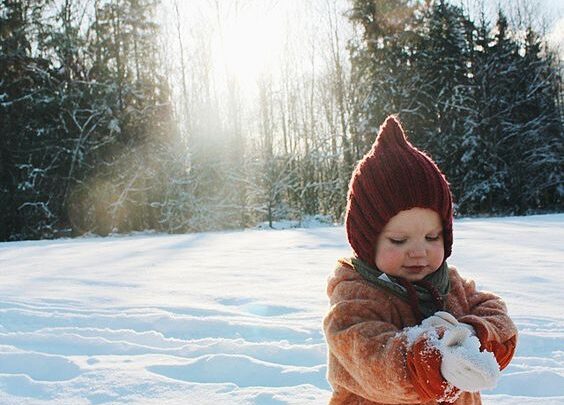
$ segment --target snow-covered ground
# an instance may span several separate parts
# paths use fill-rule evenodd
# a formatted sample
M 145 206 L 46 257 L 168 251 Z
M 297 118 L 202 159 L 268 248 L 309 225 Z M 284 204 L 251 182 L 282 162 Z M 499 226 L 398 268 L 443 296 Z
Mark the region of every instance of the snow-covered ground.
M 325 379 L 325 346 L 320 324 L 328 305 L 324 283 L 339 256 L 350 255 L 342 227 L 322 227 L 318 228 L 167 235 L 146 234 L 120 237 L 0 243 L 0 404 L 323 404 L 329 399 L 330 389 Z M 512 364 L 504 372 L 497 388 L 485 394 L 485 404 L 564 404 L 564 391 L 564 214 L 513 218 L 455 220 L 455 247 L 450 263 L 457 265 L 463 274 L 476 280 L 481 289 L 490 289 L 503 296 L 520 331 L 518 351 Z

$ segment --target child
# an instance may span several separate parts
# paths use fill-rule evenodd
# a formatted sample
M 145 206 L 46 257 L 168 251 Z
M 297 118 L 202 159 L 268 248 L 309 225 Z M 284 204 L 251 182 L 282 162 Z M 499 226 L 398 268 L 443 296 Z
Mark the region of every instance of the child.
M 341 259 L 327 286 L 331 307 L 323 322 L 329 351 L 328 379 L 334 389 L 330 404 L 434 404 L 438 403 L 481 404 L 480 395 L 477 391 L 495 386 L 500 370 L 507 366 L 515 351 L 517 332 L 502 300 L 492 293 L 477 291 L 473 281 L 462 278 L 454 267 L 448 266 L 445 261 L 451 253 L 453 212 L 451 193 L 446 179 L 432 160 L 409 143 L 397 119 L 390 116 L 382 126 L 372 149 L 358 164 L 350 182 L 345 223 L 347 236 L 355 255 L 351 260 Z

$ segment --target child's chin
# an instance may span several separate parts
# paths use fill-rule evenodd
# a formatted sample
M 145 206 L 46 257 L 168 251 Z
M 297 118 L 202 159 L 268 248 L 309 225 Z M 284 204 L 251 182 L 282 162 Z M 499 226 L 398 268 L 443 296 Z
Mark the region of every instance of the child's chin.
M 414 282 L 419 281 L 426 277 L 428 273 L 423 271 L 421 272 L 415 272 L 409 271 L 403 273 L 403 278 L 407 280 L 407 281 Z
M 405 276 L 404 279 L 408 280 L 406 281 L 415 282 L 420 281 L 426 276 L 418 276 L 420 275 L 415 276 L 411 275 L 412 276 Z

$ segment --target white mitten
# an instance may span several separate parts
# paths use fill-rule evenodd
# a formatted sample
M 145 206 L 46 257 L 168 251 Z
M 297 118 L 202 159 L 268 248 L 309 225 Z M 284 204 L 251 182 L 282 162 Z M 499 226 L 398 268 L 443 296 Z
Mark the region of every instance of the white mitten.
M 424 327 L 445 327 L 446 329 L 450 329 L 462 326 L 468 330 L 471 335 L 475 335 L 475 329 L 470 325 L 465 323 L 459 322 L 454 316 L 447 312 L 443 311 L 438 311 L 433 315 L 423 320 L 421 324 Z
M 499 367 L 493 354 L 486 351 L 480 353 L 480 343 L 477 337 L 471 335 L 469 329 L 461 325 L 452 329 L 447 330 L 439 342 L 439 349 L 442 355 L 441 372 L 444 378 L 456 387 L 464 391 L 474 392 L 495 387 L 500 374 Z
M 425 327 L 438 327 L 442 326 L 446 328 L 446 329 L 450 329 L 459 325 L 459 323 L 454 316 L 447 312 L 443 311 L 438 311 L 433 315 L 427 318 L 422 321 L 421 325 Z

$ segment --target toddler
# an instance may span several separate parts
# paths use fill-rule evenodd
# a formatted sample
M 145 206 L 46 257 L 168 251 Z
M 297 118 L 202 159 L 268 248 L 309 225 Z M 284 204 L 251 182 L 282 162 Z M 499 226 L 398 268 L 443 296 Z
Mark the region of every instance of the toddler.
M 435 404 L 440 403 L 481 404 L 479 390 L 495 387 L 501 369 L 507 366 L 515 351 L 517 331 L 507 312 L 504 302 L 495 294 L 477 290 L 474 281 L 462 278 L 454 267 L 447 265 L 446 260 L 451 255 L 453 217 L 452 198 L 447 180 L 433 161 L 408 141 L 398 120 L 392 116 L 385 121 L 370 152 L 359 162 L 350 181 L 345 223 L 348 240 L 354 252 L 354 258 L 340 260 L 327 285 L 331 307 L 324 320 L 324 330 L 328 346 L 328 379 L 334 389 L 330 404 Z

